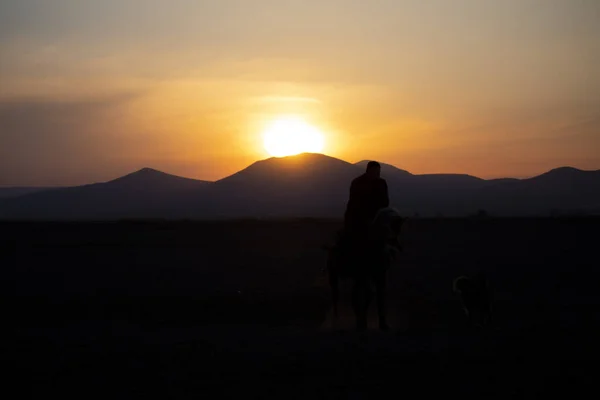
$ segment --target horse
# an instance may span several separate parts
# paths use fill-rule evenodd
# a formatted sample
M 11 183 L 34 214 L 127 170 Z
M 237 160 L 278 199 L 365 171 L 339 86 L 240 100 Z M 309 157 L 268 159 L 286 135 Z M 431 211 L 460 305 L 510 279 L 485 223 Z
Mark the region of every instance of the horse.
M 352 294 L 352 304 L 357 320 L 357 329 L 366 330 L 367 311 L 371 300 L 372 294 L 371 286 L 374 285 L 376 290 L 379 321 L 380 330 L 389 330 L 385 316 L 385 288 L 387 271 L 402 250 L 399 240 L 400 229 L 405 221 L 395 208 L 387 207 L 379 210 L 369 227 L 367 235 L 367 241 L 363 248 L 356 248 L 351 242 L 343 230 L 339 232 L 333 245 L 323 246 L 328 253 L 326 268 L 331 292 L 333 313 L 334 319 L 338 319 L 339 305 L 339 282 L 348 278 L 354 279 Z

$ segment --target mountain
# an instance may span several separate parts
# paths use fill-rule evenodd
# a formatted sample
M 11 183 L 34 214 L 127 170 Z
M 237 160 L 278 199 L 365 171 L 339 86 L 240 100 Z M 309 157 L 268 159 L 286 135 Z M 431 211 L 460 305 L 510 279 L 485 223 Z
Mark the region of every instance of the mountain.
M 404 214 L 409 215 L 434 216 L 438 215 L 451 216 L 467 215 L 472 211 L 472 207 L 465 201 L 487 185 L 485 180 L 468 175 L 454 174 L 425 174 L 423 175 L 412 175 L 400 182 L 389 182 L 390 197 L 398 209 Z
M 0 205 L 0 217 L 26 219 L 108 219 L 131 218 L 151 218 L 160 215 L 174 205 L 180 197 L 197 193 L 209 186 L 210 182 L 191 179 L 168 174 L 149 168 L 144 168 L 138 171 L 108 182 L 72 187 L 47 190 L 4 200 Z
M 585 171 L 570 167 L 561 167 L 533 178 L 518 180 L 502 180 L 488 186 L 483 190 L 471 201 L 484 205 L 489 212 L 498 215 L 507 215 L 558 214 L 565 213 L 574 214 L 589 213 L 600 207 L 600 171 Z
M 3 199 L 16 197 L 45 190 L 52 189 L 51 187 L 0 187 L 0 199 Z
M 166 173 L 150 168 L 143 168 L 143 169 L 108 182 L 105 184 L 114 187 L 119 187 L 138 190 L 156 190 L 152 187 L 162 190 L 179 190 L 187 188 L 196 188 L 199 186 L 204 186 L 211 182 L 182 177 Z
M 213 184 L 208 195 L 202 194 L 195 198 L 188 199 L 181 205 L 180 210 L 197 218 L 242 217 L 275 217 L 308 216 L 322 217 L 341 215 L 339 210 L 345 207 L 349 182 L 363 171 L 352 164 L 332 157 L 319 154 L 307 153 L 291 157 L 271 158 L 256 162 L 244 169 Z
M 261 160 L 236 173 L 215 182 L 209 182 L 179 177 L 147 168 L 108 182 L 68 188 L 52 189 L 0 200 L 0 218 L 19 219 L 105 219 L 131 218 L 210 219 L 256 217 L 343 217 L 350 181 L 364 172 L 366 161 L 353 164 L 326 155 L 306 153 L 296 156 Z M 387 180 L 392 204 L 405 215 L 438 216 L 460 216 L 473 215 L 483 208 L 491 215 L 548 215 L 566 213 L 597 213 L 600 208 L 600 171 L 584 171 L 569 167 L 559 168 L 530 179 L 499 179 L 487 180 L 468 175 L 452 174 L 437 174 L 415 175 L 390 165 L 382 165 L 382 174 Z

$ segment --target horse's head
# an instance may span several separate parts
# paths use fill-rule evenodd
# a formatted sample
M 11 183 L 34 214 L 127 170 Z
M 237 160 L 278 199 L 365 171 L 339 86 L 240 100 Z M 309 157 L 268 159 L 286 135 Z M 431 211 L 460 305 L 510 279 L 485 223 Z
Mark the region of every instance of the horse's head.
M 401 229 L 407 218 L 400 216 L 396 210 L 392 208 L 380 210 L 382 211 L 378 216 L 379 218 L 376 223 L 374 232 L 376 240 L 383 240 L 385 244 L 386 252 L 389 262 L 393 262 L 403 250 L 400 241 Z

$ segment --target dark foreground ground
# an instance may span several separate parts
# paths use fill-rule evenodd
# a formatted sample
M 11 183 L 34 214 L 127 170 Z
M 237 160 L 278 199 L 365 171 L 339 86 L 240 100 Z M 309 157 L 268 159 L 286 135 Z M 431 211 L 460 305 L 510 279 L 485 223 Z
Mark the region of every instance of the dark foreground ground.
M 4 381 L 15 386 L 14 398 L 61 396 L 124 398 L 155 396 L 166 398 L 234 397 L 253 398 L 422 398 L 430 395 L 504 398 L 549 395 L 596 397 L 599 356 L 600 308 L 598 245 L 599 219 L 564 219 L 466 220 L 412 220 L 404 227 L 405 254 L 391 272 L 389 290 L 393 333 L 380 334 L 372 330 L 364 343 L 353 332 L 328 330 L 329 292 L 319 273 L 326 256 L 320 248 L 340 226 L 337 222 L 318 221 L 189 223 L 0 223 L 0 260 L 5 328 L 11 335 L 1 343 L 11 376 L 4 374 Z M 495 325 L 489 332 L 472 332 L 464 326 L 459 302 L 450 291 L 453 277 L 482 270 L 487 271 L 495 293 Z

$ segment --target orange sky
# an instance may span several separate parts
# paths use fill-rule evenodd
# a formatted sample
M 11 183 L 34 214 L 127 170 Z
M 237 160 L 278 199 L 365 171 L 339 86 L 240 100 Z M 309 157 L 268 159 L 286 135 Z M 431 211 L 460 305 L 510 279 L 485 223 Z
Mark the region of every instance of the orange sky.
M 0 185 L 72 185 L 108 180 L 147 166 L 184 176 L 212 180 L 223 177 L 267 156 L 260 139 L 265 124 L 283 114 L 299 115 L 324 132 L 327 141 L 324 153 L 353 162 L 363 159 L 377 159 L 416 173 L 467 173 L 483 177 L 531 176 L 565 164 L 584 169 L 600 169 L 600 23 L 600 2 L 593 0 L 418 1 L 266 0 L 171 1 L 150 4 L 141 0 L 57 0 L 50 2 L 15 0 L 0 3 Z

